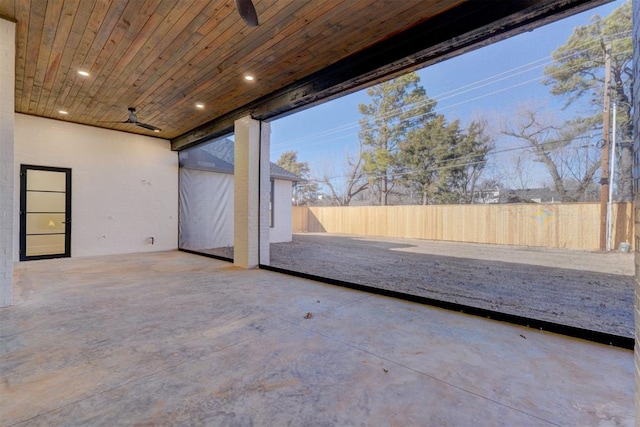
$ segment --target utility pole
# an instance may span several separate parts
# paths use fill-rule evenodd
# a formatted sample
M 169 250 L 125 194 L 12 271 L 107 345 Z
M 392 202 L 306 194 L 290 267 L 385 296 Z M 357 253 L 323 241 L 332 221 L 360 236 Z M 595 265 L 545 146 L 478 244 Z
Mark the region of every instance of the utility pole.
M 601 186 L 600 203 L 600 233 L 599 246 L 601 250 L 607 249 L 607 239 L 608 229 L 607 225 L 608 201 L 610 180 L 609 171 L 609 157 L 610 135 L 610 102 L 611 56 L 611 44 L 605 45 L 605 66 L 604 89 L 603 122 L 602 139 L 601 178 L 600 182 Z
M 613 182 L 609 187 L 607 218 L 607 239 L 606 250 L 609 251 L 614 249 L 615 243 L 613 240 L 613 228 L 614 224 L 613 217 L 613 193 L 614 187 Z M 612 129 L 611 147 L 610 160 L 610 173 L 611 177 L 615 177 L 616 151 L 616 120 L 617 110 L 615 98 L 613 102 L 612 120 L 613 124 Z

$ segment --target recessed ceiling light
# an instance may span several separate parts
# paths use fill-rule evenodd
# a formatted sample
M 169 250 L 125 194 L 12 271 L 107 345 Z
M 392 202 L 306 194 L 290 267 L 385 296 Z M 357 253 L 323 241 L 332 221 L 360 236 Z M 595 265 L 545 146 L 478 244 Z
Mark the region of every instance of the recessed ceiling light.
M 254 76 L 248 74 L 247 73 L 244 77 L 245 80 L 249 81 L 253 81 L 255 80 Z
M 63 115 L 67 115 L 68 113 L 67 111 L 63 110 L 59 110 L 59 114 Z
M 82 76 L 87 77 L 90 75 L 87 71 L 81 70 L 79 70 L 78 73 L 79 74 Z
M 159 133 L 160 131 L 160 129 L 154 129 L 155 134 L 156 133 Z
M 206 106 L 202 103 L 196 103 L 195 106 L 197 109 L 204 109 L 205 107 Z

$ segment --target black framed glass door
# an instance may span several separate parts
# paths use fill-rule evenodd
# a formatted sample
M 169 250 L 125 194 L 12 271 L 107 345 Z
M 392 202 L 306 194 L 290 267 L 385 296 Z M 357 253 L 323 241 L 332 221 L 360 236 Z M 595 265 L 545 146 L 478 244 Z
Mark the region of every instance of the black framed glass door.
M 20 261 L 65 257 L 70 257 L 71 229 L 71 169 L 28 165 L 21 165 L 20 180 Z

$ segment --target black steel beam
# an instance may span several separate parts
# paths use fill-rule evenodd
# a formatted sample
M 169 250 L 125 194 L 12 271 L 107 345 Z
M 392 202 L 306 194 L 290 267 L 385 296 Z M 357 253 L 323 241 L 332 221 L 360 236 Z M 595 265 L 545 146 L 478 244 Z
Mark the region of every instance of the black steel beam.
M 420 68 L 517 34 L 534 29 L 542 25 L 605 3 L 610 0 L 514 0 L 506 1 L 484 0 L 471 0 L 365 49 L 279 90 L 233 110 L 173 139 L 171 143 L 173 150 L 181 150 L 232 131 L 236 119 L 249 115 L 258 120 L 269 120 L 360 89 L 388 78 Z

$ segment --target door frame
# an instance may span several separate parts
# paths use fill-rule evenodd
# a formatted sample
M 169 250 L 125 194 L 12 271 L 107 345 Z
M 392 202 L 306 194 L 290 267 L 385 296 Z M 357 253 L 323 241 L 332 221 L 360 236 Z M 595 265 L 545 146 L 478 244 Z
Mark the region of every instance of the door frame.
M 71 193 L 72 187 L 71 168 L 54 167 L 34 165 L 20 164 L 20 200 L 19 217 L 20 221 L 19 240 L 19 260 L 22 261 L 46 259 L 70 257 L 71 255 Z M 26 256 L 26 239 L 27 179 L 27 170 L 35 170 L 65 173 L 66 190 L 65 193 L 65 249 L 64 253 L 58 254 L 36 255 L 30 256 Z

